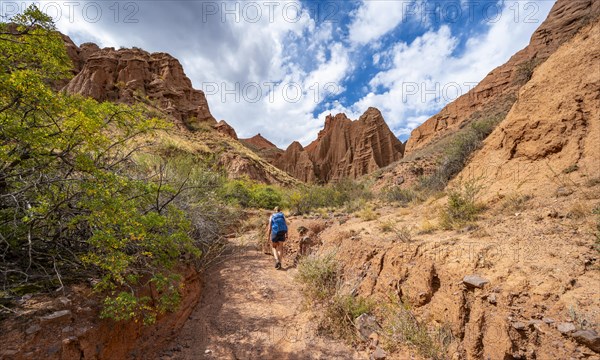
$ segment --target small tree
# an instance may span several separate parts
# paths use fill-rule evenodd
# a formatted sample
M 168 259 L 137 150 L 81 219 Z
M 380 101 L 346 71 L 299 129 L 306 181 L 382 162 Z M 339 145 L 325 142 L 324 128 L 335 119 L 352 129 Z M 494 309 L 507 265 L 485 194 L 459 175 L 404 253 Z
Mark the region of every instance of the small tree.
M 54 92 L 50 86 L 55 82 L 68 77 L 71 66 L 62 40 L 50 18 L 33 6 L 12 19 L 13 24 L 0 23 L 0 184 L 0 280 L 3 288 L 15 291 L 21 285 L 35 283 L 47 287 L 62 287 L 65 281 L 89 277 L 99 278 L 95 288 L 106 295 L 103 315 L 119 320 L 141 317 L 151 322 L 157 314 L 172 308 L 178 301 L 181 282 L 173 268 L 183 254 L 200 255 L 190 236 L 191 222 L 172 202 L 182 189 L 137 172 L 132 156 L 139 148 L 132 140 L 141 135 L 168 127 L 164 121 L 153 117 L 142 107 L 100 103 L 90 99 Z M 159 296 L 154 299 L 142 295 L 141 289 L 149 286 L 155 288 Z

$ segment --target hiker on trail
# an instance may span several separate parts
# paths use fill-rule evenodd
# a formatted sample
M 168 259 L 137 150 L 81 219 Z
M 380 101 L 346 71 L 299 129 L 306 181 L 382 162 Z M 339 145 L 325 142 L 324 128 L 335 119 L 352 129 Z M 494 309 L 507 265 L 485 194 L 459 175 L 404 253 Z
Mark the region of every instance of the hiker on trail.
M 274 208 L 275 213 L 271 216 L 269 220 L 268 231 L 268 237 L 272 244 L 272 251 L 275 258 L 275 269 L 281 269 L 281 263 L 283 259 L 284 252 L 283 243 L 288 237 L 288 231 L 286 221 L 284 215 L 280 210 L 278 206 Z

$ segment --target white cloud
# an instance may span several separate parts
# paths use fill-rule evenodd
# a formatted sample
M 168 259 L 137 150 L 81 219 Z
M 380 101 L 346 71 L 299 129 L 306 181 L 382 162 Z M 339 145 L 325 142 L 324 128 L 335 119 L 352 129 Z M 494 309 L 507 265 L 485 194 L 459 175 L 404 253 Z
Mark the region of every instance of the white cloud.
M 405 135 L 448 101 L 436 102 L 431 94 L 422 102 L 423 88 L 434 89 L 435 84 L 447 85 L 456 82 L 466 91 L 466 83 L 479 81 L 489 72 L 527 44 L 529 36 L 540 23 L 524 23 L 525 5 L 521 5 L 521 17 L 517 23 L 508 3 L 500 20 L 469 39 L 460 55 L 456 55 L 458 39 L 447 26 L 436 28 L 423 12 L 407 11 L 411 5 L 424 6 L 424 0 L 364 0 L 352 14 L 350 24 L 316 22 L 303 7 L 297 19 L 293 13 L 301 4 L 294 1 L 279 1 L 273 9 L 268 2 L 251 2 L 259 6 L 262 16 L 256 21 L 249 21 L 253 14 L 246 11 L 237 22 L 232 14 L 223 22 L 221 8 L 213 15 L 209 4 L 232 7 L 234 2 L 177 1 L 163 2 L 137 2 L 139 8 L 133 19 L 139 21 L 131 23 L 124 22 L 125 9 L 121 8 L 118 22 L 114 21 L 114 11 L 109 9 L 113 2 L 103 3 L 103 17 L 100 22 L 81 21 L 83 0 L 76 10 L 74 22 L 64 17 L 58 22 L 58 28 L 79 42 L 94 41 L 103 46 L 137 46 L 147 50 L 168 52 L 180 60 L 196 88 L 201 88 L 209 81 L 217 84 L 219 93 L 207 96 L 213 116 L 231 123 L 241 137 L 249 137 L 259 132 L 283 148 L 298 138 L 305 145 L 315 138 L 327 114 L 344 112 L 351 118 L 357 118 L 370 106 L 378 107 L 398 135 Z M 348 79 L 359 79 L 365 65 L 380 71 L 365 82 L 357 85 L 365 96 L 352 104 L 344 103 L 343 98 L 325 95 L 346 90 Z M 398 40 L 390 46 L 385 36 L 407 23 L 407 30 L 421 32 L 421 36 L 407 44 Z M 254 84 L 261 85 L 262 97 L 256 101 L 242 98 L 238 92 Z M 554 1 L 533 1 L 540 9 L 534 17 L 543 21 Z M 406 82 L 417 83 L 418 93 L 403 99 L 407 92 Z M 301 89 L 302 96 L 296 99 L 293 93 L 296 88 Z M 224 90 L 237 87 L 237 94 L 227 94 Z M 326 109 L 316 116 L 312 114 L 326 105 Z M 242 9 L 250 2 L 238 1 Z M 421 27 L 413 26 L 410 21 L 420 22 Z M 271 89 L 264 83 L 275 84 Z M 358 64 L 358 58 L 367 60 Z
M 379 38 L 395 28 L 402 22 L 405 8 L 410 1 L 388 1 L 375 0 L 371 1 L 363 1 L 360 7 L 356 10 L 354 18 L 349 28 L 349 38 L 353 43 L 362 44 L 366 44 Z
M 535 22 L 525 22 L 523 17 L 516 22 L 514 10 L 506 6 L 498 20 L 490 24 L 487 30 L 468 39 L 465 50 L 459 55 L 454 54 L 459 39 L 452 34 L 449 27 L 443 25 L 436 31 L 430 30 L 409 44 L 401 42 L 380 53 L 380 59 L 389 58 L 392 62 L 391 68 L 377 73 L 370 81 L 371 93 L 341 111 L 355 111 L 372 106 L 379 108 L 390 126 L 397 135 L 405 134 L 419 125 L 445 105 L 472 88 L 496 67 L 506 62 L 514 54 L 528 44 L 530 36 L 546 17 L 555 2 L 538 0 L 535 4 L 537 11 L 535 18 L 540 20 Z

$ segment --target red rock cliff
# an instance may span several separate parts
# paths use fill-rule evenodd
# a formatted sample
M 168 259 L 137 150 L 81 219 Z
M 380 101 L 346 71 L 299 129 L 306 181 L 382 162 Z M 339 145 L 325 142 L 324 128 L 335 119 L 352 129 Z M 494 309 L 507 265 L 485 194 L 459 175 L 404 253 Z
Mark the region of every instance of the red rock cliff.
M 334 117 L 330 115 L 326 118 L 324 129 L 318 133 L 318 138 L 305 148 L 298 143 L 293 143 L 276 162 L 277 166 L 302 180 L 312 182 L 316 181 L 325 182 L 335 181 L 345 178 L 356 178 L 374 171 L 402 158 L 403 150 L 403 145 L 391 131 L 385 122 L 379 110 L 370 107 L 356 122 L 347 118 L 345 114 L 339 114 Z
M 150 103 L 174 118 L 192 130 L 202 122 L 207 122 L 211 125 L 217 123 L 210 112 L 207 101 L 203 92 L 193 88 L 190 80 L 185 74 L 179 61 L 167 53 L 149 53 L 138 48 L 116 50 L 112 48 L 99 49 L 95 44 L 84 44 L 78 48 L 69 38 L 65 39 L 68 53 L 73 61 L 75 76 L 64 88 L 67 92 L 88 96 L 100 101 L 116 101 L 130 103 L 141 100 Z
M 519 89 L 528 82 L 535 67 L 543 62 L 558 49 L 561 44 L 570 39 L 585 25 L 597 17 L 600 10 L 600 1 L 594 0 L 558 0 L 552 9 L 547 18 L 532 36 L 530 44 L 512 57 L 507 63 L 495 69 L 489 74 L 472 90 L 444 108 L 441 112 L 435 115 L 413 131 L 406 145 L 406 153 L 411 152 L 423 147 L 439 138 L 456 130 L 469 121 L 475 112 L 494 113 L 500 112 L 504 115 L 516 100 Z M 496 109 L 503 103 L 507 103 L 504 107 L 506 111 Z

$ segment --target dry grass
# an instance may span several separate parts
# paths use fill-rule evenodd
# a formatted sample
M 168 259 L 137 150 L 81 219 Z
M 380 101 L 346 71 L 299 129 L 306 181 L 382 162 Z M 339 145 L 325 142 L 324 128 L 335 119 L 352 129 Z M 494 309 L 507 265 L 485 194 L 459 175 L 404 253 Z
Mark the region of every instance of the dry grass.
M 404 216 L 409 215 L 413 213 L 413 210 L 412 210 L 408 208 L 400 208 L 396 213 L 400 216 Z
M 388 233 L 394 231 L 397 223 L 391 220 L 387 220 L 379 223 L 379 229 L 384 233 Z
M 592 214 L 592 210 L 588 205 L 581 201 L 575 201 L 571 206 L 568 212 L 567 213 L 567 217 L 573 219 L 580 219 Z
M 501 205 L 502 212 L 509 213 L 520 212 L 526 209 L 528 201 L 534 197 L 528 194 L 512 193 L 505 197 Z
M 447 348 L 454 340 L 450 329 L 446 326 L 440 327 L 430 332 L 425 325 L 421 323 L 416 319 L 407 306 L 401 303 L 390 303 L 382 308 L 384 316 L 382 326 L 384 330 L 383 342 L 384 346 L 388 351 L 393 352 L 400 349 L 400 344 L 406 344 L 415 348 L 420 354 L 429 359 L 440 360 L 446 359 Z
M 239 230 L 242 232 L 246 232 L 256 230 L 262 230 L 267 227 L 267 222 L 266 217 L 261 217 L 263 216 L 255 215 L 257 216 L 252 216 L 248 217 L 241 221 L 241 226 L 240 224 Z
M 418 234 L 430 234 L 438 230 L 438 226 L 434 223 L 429 220 L 425 219 L 420 223 L 417 233 Z
M 342 288 L 341 268 L 335 259 L 335 255 L 331 253 L 323 255 L 310 255 L 304 258 L 299 262 L 296 280 L 302 284 L 304 293 L 309 303 L 322 307 L 322 315 L 319 320 L 319 330 L 352 343 L 356 339 L 356 333 L 353 321 L 362 314 L 371 312 L 374 306 L 373 302 L 361 297 L 357 297 Z
M 357 213 L 358 216 L 365 221 L 372 221 L 377 219 L 379 215 L 375 212 L 372 206 L 367 206 Z
M 412 242 L 413 238 L 412 237 L 412 229 L 405 225 L 402 226 L 394 229 L 395 235 L 396 235 L 396 239 L 401 242 L 406 243 Z

